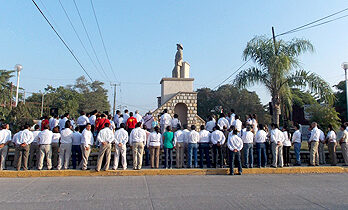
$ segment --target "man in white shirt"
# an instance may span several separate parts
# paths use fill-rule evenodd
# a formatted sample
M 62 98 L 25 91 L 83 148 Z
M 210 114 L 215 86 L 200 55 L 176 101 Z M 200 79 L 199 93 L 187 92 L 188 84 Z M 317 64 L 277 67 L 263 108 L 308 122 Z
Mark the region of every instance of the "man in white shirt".
M 261 124 L 258 125 L 259 128 L 256 134 L 255 141 L 256 142 L 257 158 L 258 162 L 257 163 L 258 168 L 263 167 L 265 167 L 267 163 L 266 145 L 265 143 L 267 138 L 267 134 L 264 129 L 264 126 Z
M 217 168 L 218 166 L 218 156 L 220 156 L 220 167 L 223 168 L 223 160 L 222 146 L 225 142 L 226 138 L 223 132 L 219 130 L 221 129 L 220 128 L 218 125 L 212 130 L 214 130 L 212 134 L 211 135 L 211 141 L 213 145 L 213 157 L 214 167 Z
M 221 113 L 220 118 L 218 121 L 218 123 L 217 123 L 220 128 L 220 130 L 223 130 L 225 128 L 229 128 L 230 126 L 228 121 L 225 117 L 224 113 Z
M 38 136 L 38 142 L 40 146 L 40 156 L 38 162 L 38 170 L 42 170 L 43 166 L 44 157 L 46 156 L 47 168 L 49 170 L 53 169 L 52 168 L 52 162 L 51 158 L 52 154 L 52 150 L 51 145 L 53 137 L 53 132 L 49 130 L 49 129 L 48 125 L 45 125 L 44 130 L 39 133 Z
M 317 123 L 315 122 L 314 121 L 311 125 L 311 135 L 309 141 L 308 141 L 310 145 L 310 161 L 309 166 L 319 166 L 319 158 L 318 151 L 320 136 L 320 131 L 317 127 Z
M 100 142 L 100 147 L 97 162 L 97 166 L 95 170 L 98 172 L 99 172 L 101 168 L 104 155 L 106 155 L 106 161 L 103 170 L 105 171 L 109 169 L 110 162 L 111 156 L 111 144 L 114 140 L 114 135 L 113 131 L 109 128 L 109 123 L 105 123 L 105 127 L 98 133 L 97 140 L 98 141 Z
M 336 166 L 337 164 L 337 157 L 336 153 L 337 141 L 337 137 L 332 125 L 330 124 L 328 127 L 328 132 L 326 137 L 326 141 L 328 145 L 328 149 L 330 158 L 331 166 Z
M 173 131 L 174 133 L 178 128 L 178 126 L 181 126 L 181 123 L 179 119 L 178 118 L 178 114 L 174 114 L 174 118 L 172 119 L 171 124 Z
M 345 162 L 343 166 L 348 166 L 348 136 L 348 132 L 346 127 L 347 126 L 343 124 L 340 128 L 340 132 L 337 138 L 341 146 L 342 154 L 344 161 Z
M 243 144 L 244 166 L 246 168 L 253 168 L 253 144 L 254 134 L 252 133 L 250 125 L 248 125 L 246 129 L 246 133 L 245 131 L 242 136 Z
M 126 126 L 126 123 L 129 117 L 130 117 L 128 113 L 129 111 L 127 109 L 124 111 L 123 118 L 123 122 Z
M 57 115 L 55 115 L 49 119 L 49 124 L 50 130 L 53 130 L 53 128 L 59 125 L 59 116 Z
M 214 127 L 216 126 L 216 122 L 214 121 L 212 117 L 209 117 L 208 121 L 209 120 L 206 124 L 206 130 L 210 132 L 213 132 Z
M 141 127 L 141 122 L 138 122 L 135 127 L 132 131 L 129 138 L 129 142 L 132 148 L 133 152 L 133 169 L 136 170 L 140 170 L 142 166 L 143 153 L 145 144 L 146 144 L 146 132 Z
M 73 169 L 76 169 L 78 164 L 79 165 L 80 165 L 82 158 L 81 142 L 82 134 L 80 132 L 79 127 L 76 127 L 75 130 L 75 132 L 73 132 L 72 139 L 72 163 Z M 77 160 L 77 165 L 76 163 Z
M 210 138 L 211 134 L 210 132 L 206 130 L 204 125 L 201 125 L 199 134 L 200 138 L 198 144 L 199 144 L 200 162 L 200 168 L 203 168 L 203 161 L 204 156 L 205 156 L 207 167 L 207 168 L 211 168 L 210 153 Z
M 302 139 L 301 137 L 302 135 L 300 131 L 300 127 L 299 124 L 295 124 L 295 132 L 293 133 L 292 140 L 292 144 L 294 145 L 294 149 L 296 160 L 296 164 L 295 162 L 294 166 L 301 166 L 301 160 L 300 156 L 301 146 Z
M 88 160 L 91 150 L 94 141 L 93 139 L 93 135 L 91 131 L 91 125 L 89 122 L 86 126 L 86 127 L 82 133 L 81 142 L 82 160 L 80 166 L 82 171 L 83 170 L 87 170 Z
M 7 124 L 3 124 L 1 125 L 0 136 L 0 171 L 5 169 L 6 159 L 8 151 L 8 145 L 11 141 L 11 132 L 9 129 L 9 125 Z
M 64 129 L 65 128 L 65 124 L 69 117 L 69 113 L 65 113 L 59 121 L 59 123 L 60 131 Z
M 325 142 L 325 135 L 323 131 L 319 128 L 318 128 L 320 133 L 319 140 L 319 145 L 318 149 L 319 157 L 319 164 L 323 165 L 326 164 L 325 151 L 324 152 Z
M 233 124 L 235 120 L 235 115 L 236 117 L 235 110 L 233 109 L 231 109 L 231 113 L 229 123 L 230 126 L 233 125 Z
M 282 132 L 278 129 L 278 125 L 274 123 L 271 124 L 272 129 L 271 132 L 271 139 L 272 155 L 273 159 L 271 167 L 276 168 L 277 168 L 277 166 L 281 168 L 283 167 L 283 146 L 282 144 L 284 136 Z
M 168 114 L 168 110 L 166 109 L 164 109 L 164 112 L 162 116 L 161 117 L 160 122 L 162 134 L 164 133 L 166 128 L 168 128 L 166 127 L 171 125 L 171 123 L 172 117 Z
M 35 155 L 36 163 L 36 167 L 38 166 L 38 162 L 40 154 L 40 149 L 38 135 L 40 133 L 40 129 L 39 125 L 35 125 L 34 128 L 33 135 L 34 139 L 30 145 L 29 163 L 29 169 L 33 169 L 34 165 L 34 162 L 33 159 Z
M 141 115 L 140 115 L 138 110 L 136 110 L 135 113 L 134 117 L 136 118 L 137 122 L 139 122 L 143 123 L 142 119 L 143 119 Z
M 116 110 L 116 114 L 114 116 L 113 120 L 116 126 L 116 129 L 119 129 L 119 124 L 122 123 L 122 122 L 119 123 L 119 118 L 121 114 L 121 111 L 120 110 Z
M 185 159 L 186 157 L 186 161 L 188 161 L 188 145 L 190 130 L 188 129 L 188 125 L 186 124 L 183 125 L 183 129 L 182 133 L 183 131 L 184 149 L 184 153 L 185 158 L 182 158 Z M 187 163 L 186 165 L 188 165 Z
M 59 152 L 59 157 L 57 169 L 59 170 L 63 167 L 64 170 L 68 169 L 69 165 L 72 148 L 73 134 L 72 127 L 69 120 L 67 122 L 64 129 L 60 132 L 61 134 L 61 138 L 60 143 L 61 141 Z
M 98 112 L 99 111 L 95 110 L 90 113 L 90 117 L 88 118 L 89 120 L 89 124 L 90 122 L 92 129 L 91 127 L 92 134 L 95 130 L 95 128 L 96 116 Z
M 80 118 L 79 116 L 76 122 L 77 124 L 80 128 L 80 130 L 84 130 L 88 122 L 89 124 L 90 122 L 84 111 L 81 111 L 80 114 Z
M 235 117 L 235 121 L 233 122 L 232 126 L 234 126 L 238 133 L 241 132 L 242 128 L 242 121 L 241 123 L 240 118 L 237 114 Z
M 122 122 L 123 124 L 124 121 L 123 114 L 121 114 L 118 119 L 117 129 L 118 127 L 119 129 Z M 124 124 L 125 124 L 126 123 L 124 123 Z
M 115 146 L 114 161 L 113 170 L 117 170 L 120 156 L 121 156 L 121 161 L 123 170 L 126 170 L 127 168 L 126 150 L 127 151 L 126 145 L 128 141 L 128 133 L 125 129 L 125 124 L 123 123 L 121 123 L 119 129 L 115 132 L 114 136 Z
M 194 168 L 197 168 L 198 166 L 197 154 L 198 148 L 198 143 L 200 139 L 200 135 L 199 134 L 196 130 L 196 126 L 194 125 L 191 126 L 191 131 L 189 135 L 188 148 L 188 168 L 192 168 L 192 154 L 194 158 Z
M 230 151 L 229 155 L 230 157 L 229 161 L 230 171 L 230 175 L 234 175 L 234 168 L 235 160 L 237 160 L 238 166 L 237 164 L 238 170 L 238 174 L 236 175 L 241 175 L 242 173 L 242 168 L 240 151 L 242 150 L 243 146 L 243 142 L 241 138 L 237 136 L 238 132 L 236 129 L 230 132 L 227 145 Z
M 179 126 L 177 131 L 174 134 L 174 145 L 176 145 L 176 167 L 178 168 L 182 168 L 184 164 L 184 160 L 185 144 L 185 135 L 181 129 L 181 126 Z
M 30 129 L 30 126 L 25 124 L 24 129 L 14 143 L 15 143 L 15 159 L 14 157 L 16 164 L 16 169 L 19 171 L 21 167 L 21 166 L 23 162 L 23 169 L 26 170 L 29 168 L 27 167 L 28 161 L 30 147 L 30 144 L 34 139 L 32 132 L 28 129 Z M 47 126 L 48 128 L 48 123 Z
M 150 111 L 143 117 L 142 122 L 143 120 L 143 125 L 145 125 L 148 131 L 151 131 L 152 129 L 152 124 L 154 120 L 154 119 Z

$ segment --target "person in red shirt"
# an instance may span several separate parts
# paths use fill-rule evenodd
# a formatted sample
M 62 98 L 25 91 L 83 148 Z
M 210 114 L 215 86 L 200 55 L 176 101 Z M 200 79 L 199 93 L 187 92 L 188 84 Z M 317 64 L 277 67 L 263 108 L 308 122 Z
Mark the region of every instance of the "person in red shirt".
M 47 116 L 43 116 L 45 117 L 42 117 L 41 124 L 41 131 L 43 131 L 45 126 L 45 125 L 49 125 L 49 121 Z
M 110 126 L 110 122 L 107 118 L 105 114 L 101 114 L 101 118 L 99 118 L 101 119 L 97 118 L 96 123 L 96 130 L 99 134 L 99 131 L 103 129 L 104 128 L 106 123 L 108 123 Z
M 137 121 L 135 117 L 133 117 L 133 113 L 131 111 L 130 113 L 129 117 L 130 116 L 127 121 L 126 123 L 126 127 L 129 134 L 130 134 L 133 129 L 134 129 L 136 124 L 137 124 Z

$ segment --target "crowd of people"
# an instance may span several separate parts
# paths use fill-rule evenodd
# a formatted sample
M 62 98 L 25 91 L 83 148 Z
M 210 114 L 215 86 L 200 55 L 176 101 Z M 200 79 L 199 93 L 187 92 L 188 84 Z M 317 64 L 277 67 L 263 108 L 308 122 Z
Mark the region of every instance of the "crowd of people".
M 42 117 L 40 121 L 32 127 L 28 125 L 23 126 L 20 131 L 13 135 L 8 124 L 2 123 L 0 133 L 0 170 L 4 170 L 9 147 L 13 146 L 15 150 L 14 167 L 19 171 L 23 166 L 23 170 L 34 169 L 42 170 L 45 158 L 48 171 L 52 169 L 63 170 L 69 169 L 71 160 L 71 168 L 76 169 L 87 170 L 89 157 L 93 147 L 99 148 L 96 171 L 110 170 L 111 150 L 115 149 L 112 169 L 117 171 L 121 159 L 122 170 L 127 169 L 127 147 L 132 150 L 133 170 L 141 170 L 143 162 L 153 168 L 160 168 L 160 154 L 164 151 L 164 169 L 173 168 L 173 152 L 176 152 L 176 168 L 203 168 L 205 164 L 207 168 L 230 167 L 230 175 L 234 174 L 234 166 L 236 165 L 238 174 L 242 174 L 242 168 L 265 167 L 269 165 L 274 168 L 290 166 L 290 148 L 293 147 L 296 158 L 295 166 L 301 166 L 301 151 L 302 137 L 300 125 L 295 124 L 291 131 L 285 126 L 280 129 L 277 124 L 265 125 L 259 124 L 255 114 L 246 116 L 245 122 L 241 121 L 240 116 L 236 115 L 233 109 L 227 116 L 222 112 L 216 120 L 214 115 L 210 117 L 205 125 L 182 125 L 177 114 L 172 117 L 166 108 L 160 116 L 153 116 L 150 112 L 142 117 L 137 110 L 133 113 L 125 110 L 123 114 L 118 110 L 114 116 L 100 113 L 96 110 L 90 113 L 81 112 L 76 121 L 70 118 L 69 112 L 62 116 Z M 326 163 L 324 150 L 327 144 L 329 152 L 330 162 L 333 166 L 337 165 L 336 149 L 339 143 L 341 148 L 345 166 L 348 166 L 348 132 L 347 124 L 343 124 L 337 134 L 330 124 L 326 135 L 314 121 L 310 126 L 310 134 L 308 142 L 310 157 L 308 165 L 315 166 Z M 256 163 L 254 163 L 254 148 L 256 152 Z M 201 156 L 198 162 L 198 152 Z M 34 156 L 36 161 L 34 165 Z

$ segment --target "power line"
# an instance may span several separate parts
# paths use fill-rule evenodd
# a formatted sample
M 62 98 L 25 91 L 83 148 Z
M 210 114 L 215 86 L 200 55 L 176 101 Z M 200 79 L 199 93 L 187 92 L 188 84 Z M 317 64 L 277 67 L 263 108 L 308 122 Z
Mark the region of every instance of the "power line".
M 50 26 L 55 33 L 59 38 L 64 45 L 69 51 L 70 53 L 74 58 L 79 65 L 91 81 L 93 82 L 92 78 L 91 77 L 87 72 L 86 70 L 81 63 L 77 57 L 70 48 L 67 44 L 59 34 L 54 27 L 47 18 L 39 7 L 35 1 L 36 0 L 32 0 L 32 2 L 33 2 L 35 6 L 41 14 L 46 21 Z
M 117 82 L 117 79 L 114 71 L 110 61 L 109 55 L 106 49 L 105 44 L 101 31 L 99 23 L 97 17 L 95 10 L 94 5 L 92 0 L 90 0 L 90 1 L 92 8 L 94 16 L 97 26 L 100 37 L 102 42 L 103 48 L 107 58 L 108 63 L 115 79 Z
M 65 14 L 65 15 L 67 18 L 70 24 L 73 29 L 74 32 L 83 48 L 85 52 L 89 58 L 91 62 L 95 68 L 98 73 L 98 68 L 93 60 L 91 56 L 88 52 L 86 48 L 86 47 L 82 41 L 82 40 L 78 33 L 77 32 L 77 31 L 68 14 L 66 10 L 61 1 L 62 0 L 59 0 L 59 3 Z
M 96 58 L 99 65 L 100 65 L 101 69 L 105 76 L 107 80 L 111 83 L 111 82 L 108 78 L 107 74 L 106 74 L 102 65 L 98 57 L 94 47 L 91 40 L 88 32 L 85 25 L 79 10 L 75 0 L 73 0 L 73 2 L 77 11 L 78 15 L 83 27 L 86 34 L 87 38 L 89 42 L 93 52 Z

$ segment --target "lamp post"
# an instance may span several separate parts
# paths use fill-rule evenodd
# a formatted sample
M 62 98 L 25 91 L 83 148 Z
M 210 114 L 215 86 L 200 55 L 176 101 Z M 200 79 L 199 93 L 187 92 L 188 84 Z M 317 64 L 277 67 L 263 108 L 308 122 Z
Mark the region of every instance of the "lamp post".
M 342 68 L 343 68 L 345 72 L 345 76 L 346 90 L 346 107 L 347 121 L 348 119 L 348 80 L 347 76 L 348 62 L 344 62 L 343 64 L 342 62 Z
M 17 107 L 18 103 L 19 86 L 20 71 L 23 69 L 23 66 L 19 64 L 17 64 L 16 66 L 15 64 L 15 69 L 17 72 L 17 83 L 16 92 L 16 96 L 15 107 Z

